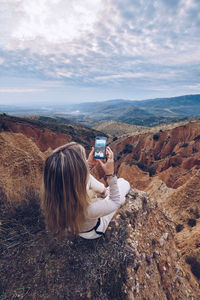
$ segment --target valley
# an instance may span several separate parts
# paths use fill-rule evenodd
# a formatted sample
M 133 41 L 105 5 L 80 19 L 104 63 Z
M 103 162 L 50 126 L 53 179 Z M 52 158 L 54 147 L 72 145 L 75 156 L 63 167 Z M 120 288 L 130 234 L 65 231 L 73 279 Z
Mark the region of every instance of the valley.
M 138 126 L 153 127 L 176 122 L 180 122 L 200 118 L 200 94 L 193 95 L 185 95 L 176 97 L 141 100 L 133 100 L 117 99 L 101 101 L 74 103 L 70 102 L 70 99 L 66 99 L 66 101 L 61 103 L 59 101 L 55 104 L 50 102 L 37 105 L 31 105 L 31 103 L 26 105 L 21 104 L 17 106 L 0 105 L 0 112 L 18 116 L 36 116 L 40 115 L 47 118 L 53 118 L 54 121 L 64 123 L 73 123 L 80 124 L 91 127 L 98 126 L 103 123 L 112 121 L 125 123 Z

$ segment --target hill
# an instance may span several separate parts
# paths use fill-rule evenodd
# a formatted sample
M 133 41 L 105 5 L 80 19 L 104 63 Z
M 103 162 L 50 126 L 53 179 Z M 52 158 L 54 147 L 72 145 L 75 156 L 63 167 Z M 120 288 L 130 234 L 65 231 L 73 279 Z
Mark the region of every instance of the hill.
M 41 117 L 33 118 L 24 118 L 11 116 L 4 114 L 0 114 L 0 131 L 10 131 L 16 133 L 22 133 L 33 140 L 37 145 L 41 151 L 45 151 L 49 148 L 54 149 L 72 140 L 80 143 L 87 149 L 91 149 L 91 145 L 94 145 L 94 140 L 96 136 L 102 135 L 102 132 L 83 126 L 72 123 L 63 124 L 63 123 L 56 122 L 50 118 Z
M 98 102 L 99 101 L 72 104 L 67 101 L 64 103 L 49 104 L 48 107 L 39 105 L 31 104 L 24 106 L 23 105 L 19 106 L 0 105 L 0 112 L 8 113 L 12 115 L 42 115 L 43 121 L 48 121 L 48 118 L 52 118 L 50 122 L 67 124 L 72 123 L 81 124 L 87 126 L 93 127 L 105 122 L 112 121 L 121 122 L 134 125 L 152 127 L 170 123 L 184 121 L 192 119 L 196 119 L 200 117 L 200 94 L 194 95 L 186 95 L 177 97 L 140 100 L 129 100 L 117 99 Z
M 200 95 L 199 94 L 195 95 L 187 95 L 178 97 L 166 98 L 144 100 L 140 101 L 130 100 L 111 100 L 102 102 L 86 103 L 77 104 L 72 107 L 72 110 L 80 112 L 75 117 L 76 122 L 85 122 L 87 117 L 89 122 L 95 126 L 98 121 L 113 121 L 122 122 L 135 125 L 142 126 L 156 126 L 161 124 L 165 124 L 174 122 L 187 120 L 193 118 L 199 118 L 200 114 Z
M 26 118 L 22 118 L 10 116 L 4 114 L 0 116 L 0 155 L 1 159 L 0 172 L 0 193 L 1 197 L 12 201 L 17 200 L 24 199 L 27 193 L 31 193 L 32 190 L 36 193 L 40 193 L 43 170 L 44 160 L 51 150 L 56 148 L 71 141 L 75 141 L 83 145 L 87 149 L 91 149 L 91 146 L 94 145 L 94 140 L 96 135 L 104 135 L 101 132 L 85 127 L 74 124 L 58 124 L 54 122 L 50 122 L 51 118 L 44 121 Z
M 167 130 L 160 130 L 155 133 L 147 133 L 121 138 L 110 145 L 114 151 L 117 175 L 130 181 L 132 189 L 127 197 L 126 201 L 112 221 L 105 235 L 98 240 L 86 241 L 80 238 L 69 238 L 62 241 L 53 237 L 45 230 L 44 221 L 40 208 L 40 186 L 44 159 L 54 146 L 69 140 L 79 139 L 84 146 L 90 146 L 86 133 L 90 132 L 89 128 L 61 126 L 57 132 L 54 124 L 7 116 L 1 116 L 0 153 L 1 158 L 0 175 L 0 261 L 1 267 L 0 298 L 4 300 L 9 299 L 117 299 L 142 299 L 184 299 L 199 300 L 200 274 L 199 242 L 200 180 L 200 121 L 195 121 Z M 103 182 L 100 168 L 96 167 L 92 173 Z
M 145 131 L 146 130 L 150 129 L 150 128 L 142 126 L 132 125 L 120 122 L 110 121 L 111 122 L 106 122 L 101 124 L 94 127 L 93 128 L 97 130 L 101 131 L 106 134 L 110 135 L 114 137 L 119 137 L 123 135 L 127 135 L 138 134 Z
M 145 189 L 151 180 L 151 176 L 157 176 L 170 187 L 176 188 L 184 183 L 199 169 L 200 163 L 200 121 L 194 121 L 178 127 L 176 127 L 171 130 L 160 131 L 156 133 L 148 133 L 126 137 L 112 143 L 111 146 L 115 153 L 119 153 L 116 156 L 116 166 L 119 175 L 125 178 L 141 189 Z
M 127 136 L 138 135 L 144 133 L 156 133 L 160 131 L 170 130 L 176 127 L 178 127 L 184 125 L 188 123 L 188 121 L 177 122 L 175 123 L 164 124 L 157 126 L 152 127 L 138 126 L 120 122 L 111 121 L 109 122 L 105 122 L 93 127 L 96 130 L 98 130 L 104 133 L 112 136 L 115 137 L 115 141 L 118 138 L 122 139 L 126 137 Z
M 1 276 L 0 295 L 2 299 L 64 299 L 106 299 L 110 300 L 133 299 L 143 300 L 148 298 L 157 300 L 180 299 L 185 300 L 191 298 L 195 300 L 199 300 L 199 258 L 193 254 L 187 255 L 180 253 L 176 243 L 179 236 L 175 229 L 178 225 L 174 224 L 152 200 L 144 193 L 135 189 L 129 193 L 125 204 L 114 218 L 104 236 L 96 240 L 86 240 L 79 238 L 69 238 L 62 241 L 54 238 L 45 231 L 44 221 L 39 208 L 39 199 L 35 196 L 27 195 L 26 201 L 10 206 L 4 202 L 0 201 L 0 232 L 1 244 L 0 248 Z M 190 239 L 187 243 L 189 248 Z M 195 229 L 191 228 L 193 234 Z

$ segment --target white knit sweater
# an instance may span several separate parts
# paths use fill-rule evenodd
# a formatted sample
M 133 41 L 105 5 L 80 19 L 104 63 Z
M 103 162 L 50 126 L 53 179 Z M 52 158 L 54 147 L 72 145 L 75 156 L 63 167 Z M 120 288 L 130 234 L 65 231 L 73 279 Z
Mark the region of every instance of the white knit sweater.
M 91 203 L 88 207 L 86 220 L 82 226 L 81 231 L 83 232 L 89 230 L 95 226 L 97 222 L 99 217 L 102 217 L 107 215 L 113 212 L 119 208 L 121 204 L 120 199 L 120 194 L 117 182 L 117 177 L 115 176 L 113 177 L 108 177 L 107 181 L 109 186 L 109 195 L 104 199 L 97 199 L 97 201 Z M 89 190 L 91 189 L 97 193 L 103 193 L 105 188 L 104 184 L 95 179 L 90 173 L 90 175 L 89 180 L 87 185 L 87 189 Z

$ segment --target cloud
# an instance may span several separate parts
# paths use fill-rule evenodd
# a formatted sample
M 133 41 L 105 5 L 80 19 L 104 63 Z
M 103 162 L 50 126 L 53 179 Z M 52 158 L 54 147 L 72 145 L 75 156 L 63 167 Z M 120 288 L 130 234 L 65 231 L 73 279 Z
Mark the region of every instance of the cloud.
M 94 5 L 94 0 L 89 0 L 82 2 L 58 0 L 44 0 L 38 1 L 23 0 L 19 1 L 11 1 L 3 5 L 1 10 L 5 24 L 11 26 L 4 26 L 2 21 L 2 46 L 8 50 L 22 50 L 29 49 L 29 52 L 46 55 L 51 54 L 66 53 L 70 55 L 93 55 L 97 54 L 105 56 L 112 56 L 113 54 L 126 55 L 133 57 L 139 53 L 146 56 L 153 54 L 157 51 L 167 52 L 171 48 L 177 47 L 177 37 L 179 42 L 183 41 L 181 33 L 186 36 L 192 38 L 191 34 L 195 28 L 191 28 L 191 19 L 194 24 L 192 12 L 196 11 L 199 5 L 195 2 L 191 0 L 177 1 L 151 1 L 146 4 L 142 1 L 132 1 L 96 0 Z M 167 8 L 170 9 L 167 15 Z
M 143 78 L 144 79 L 148 79 L 148 78 L 152 80 L 153 79 L 167 79 L 176 77 L 179 72 L 180 75 L 180 71 L 174 71 L 170 70 L 167 72 L 160 71 L 160 73 L 155 74 L 155 72 L 148 72 L 150 71 L 144 72 L 126 72 L 118 74 L 114 74 L 98 76 L 93 79 L 96 80 L 104 81 L 108 80 L 121 80 L 126 79 L 126 80 L 134 78 L 137 79 Z M 183 73 L 182 71 L 181 73 Z
M 10 33 L 6 39 L 4 33 L 4 47 L 11 50 L 14 46 L 21 50 L 29 48 L 33 51 L 38 51 L 40 47 L 53 52 L 62 48 L 62 44 L 64 45 L 72 43 L 75 44 L 77 40 L 82 39 L 87 34 L 92 33 L 94 29 L 93 26 L 97 18 L 98 13 L 102 6 L 100 0 L 93 1 L 91 0 L 85 0 L 82 4 L 74 0 L 69 1 L 59 0 L 43 0 L 39 1 L 23 0 L 18 2 L 14 1 L 10 2 L 4 4 L 1 12 L 4 13 L 4 22 L 11 22 Z M 16 26 L 12 26 L 14 22 Z M 48 48 L 50 44 L 52 47 Z
M 189 80 L 192 86 L 196 77 L 199 73 L 200 54 L 199 50 L 200 38 L 199 34 L 200 20 L 199 10 L 200 4 L 199 0 L 162 0 L 158 1 L 128 0 L 91 0 L 79 1 L 73 0 L 69 1 L 61 0 L 10 0 L 4 1 L 0 0 L 0 59 L 1 73 L 5 75 L 37 77 L 46 80 L 62 80 L 73 85 L 83 86 L 106 85 L 117 83 L 145 85 L 151 88 L 154 83 L 168 82 L 169 85 L 180 84 Z
M 14 89 L 0 88 L 0 93 L 37 93 L 35 92 L 40 93 L 46 91 L 43 89 L 24 89 L 22 88 Z
M 3 65 L 5 61 L 3 57 L 0 57 L 0 65 Z

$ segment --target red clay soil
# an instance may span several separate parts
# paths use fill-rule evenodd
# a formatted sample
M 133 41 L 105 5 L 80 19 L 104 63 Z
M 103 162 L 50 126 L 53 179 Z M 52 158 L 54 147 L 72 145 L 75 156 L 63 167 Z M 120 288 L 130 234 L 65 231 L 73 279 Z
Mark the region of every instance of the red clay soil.
M 33 141 L 22 134 L 9 132 L 0 132 L 0 151 L 1 155 L 0 174 L 0 191 L 1 197 L 6 198 L 13 201 L 16 200 L 24 200 L 26 193 L 32 190 L 40 192 L 41 183 L 41 179 L 43 171 L 43 167 L 45 156 L 45 154 L 41 152 L 37 146 Z
M 25 135 L 26 137 L 31 138 L 42 152 L 46 151 L 49 148 L 54 149 L 58 147 L 71 141 L 72 140 L 72 136 L 64 133 L 53 131 L 48 129 L 38 128 L 36 126 L 32 126 L 9 121 L 5 121 L 11 131 L 15 133 L 21 133 Z
M 168 187 L 177 188 L 186 182 L 191 176 L 197 172 L 200 167 L 200 120 L 194 122 L 194 121 L 182 126 L 177 127 L 171 130 L 162 131 L 155 134 L 148 133 L 129 137 L 111 144 L 111 146 L 116 155 L 116 162 L 118 173 L 121 177 L 123 173 L 125 179 L 131 179 L 133 184 L 137 181 L 137 183 L 140 187 L 145 189 L 148 176 L 148 169 L 153 167 L 158 177 L 167 184 Z M 138 162 L 142 162 L 146 168 L 145 172 L 136 171 Z M 135 171 L 137 174 L 137 180 L 134 179 L 130 174 L 134 174 Z
M 200 177 L 199 173 L 200 127 L 200 120 L 165 132 L 160 132 L 158 137 L 148 134 L 126 138 L 122 143 L 115 142 L 111 145 L 116 155 L 122 154 L 115 164 L 119 166 L 118 175 L 129 180 L 133 188 L 148 189 L 153 181 L 157 181 L 158 193 L 161 188 L 162 179 L 167 185 L 177 189 L 170 189 L 165 186 L 165 190 L 159 200 L 149 199 L 145 193 L 139 191 L 129 195 L 125 205 L 121 209 L 102 240 L 89 244 L 79 240 L 60 244 L 49 238 L 42 223 L 39 209 L 33 223 L 35 200 L 32 201 L 32 211 L 29 205 L 22 215 L 22 209 L 17 209 L 15 215 L 11 215 L 9 209 L 2 214 L 0 225 L 4 228 L 0 232 L 3 236 L 4 242 L 0 248 L 4 256 L 0 288 L 8 299 L 26 299 L 26 295 L 32 299 L 59 299 L 60 295 L 67 295 L 69 299 L 88 299 L 139 299 L 191 299 L 198 300 L 200 295 L 199 291 L 200 283 L 200 234 Z M 43 153 L 31 138 L 31 132 L 30 128 L 25 131 L 28 137 L 24 133 L 0 132 L 0 151 L 1 155 L 0 174 L 0 191 L 1 205 L 8 200 L 25 200 L 31 191 L 38 194 L 40 190 L 43 165 L 47 152 Z M 135 163 L 141 160 L 149 167 L 152 161 L 157 174 L 151 177 L 148 172 L 141 171 Z M 133 148 L 131 153 L 122 153 L 126 144 L 131 144 Z M 97 168 L 93 171 L 98 177 L 102 177 L 102 170 Z M 34 139 L 40 138 L 40 132 L 35 134 Z M 86 276 L 80 279 L 80 271 Z M 53 142 L 49 138 L 49 146 Z M 8 275 L 10 279 L 9 285 L 7 279 Z M 85 278 L 88 284 L 87 288 Z

